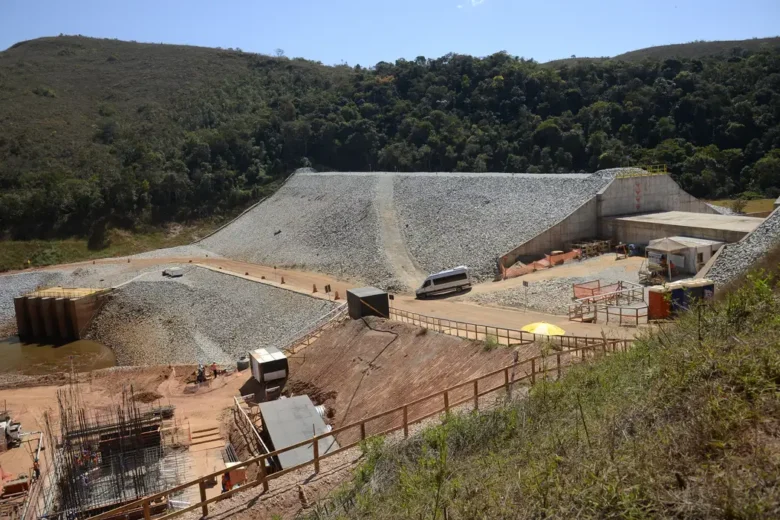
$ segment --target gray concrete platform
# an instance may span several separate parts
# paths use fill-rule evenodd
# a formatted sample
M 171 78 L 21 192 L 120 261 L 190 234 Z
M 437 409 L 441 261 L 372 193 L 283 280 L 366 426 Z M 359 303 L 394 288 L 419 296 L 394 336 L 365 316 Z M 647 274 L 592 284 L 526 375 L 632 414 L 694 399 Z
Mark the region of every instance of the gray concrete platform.
M 737 242 L 760 225 L 765 219 L 738 215 L 721 215 L 685 212 L 679 211 L 670 211 L 628 216 L 603 218 L 601 222 L 603 233 L 614 240 L 626 243 L 647 243 L 651 240 L 675 235 L 712 240 L 729 243 Z

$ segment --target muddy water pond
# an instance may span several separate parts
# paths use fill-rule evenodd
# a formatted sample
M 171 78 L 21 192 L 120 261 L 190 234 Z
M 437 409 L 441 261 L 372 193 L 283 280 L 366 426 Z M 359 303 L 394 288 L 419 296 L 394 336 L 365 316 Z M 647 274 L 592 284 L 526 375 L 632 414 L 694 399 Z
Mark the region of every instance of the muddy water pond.
M 75 372 L 83 372 L 116 366 L 116 358 L 113 351 L 104 345 L 93 341 L 81 340 L 61 345 L 45 345 L 21 342 L 17 336 L 0 339 L 0 374 L 15 373 L 27 375 L 43 375 L 70 371 L 72 367 Z

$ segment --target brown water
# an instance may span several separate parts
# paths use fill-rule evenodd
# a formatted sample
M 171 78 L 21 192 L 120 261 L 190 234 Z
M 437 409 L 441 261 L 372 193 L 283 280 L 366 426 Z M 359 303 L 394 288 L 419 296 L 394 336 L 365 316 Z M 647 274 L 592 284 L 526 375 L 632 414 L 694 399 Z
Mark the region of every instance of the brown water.
M 7 373 L 17 373 L 27 375 L 41 375 L 71 371 L 71 365 L 74 371 L 81 372 L 116 366 L 116 357 L 111 349 L 97 342 L 86 340 L 81 340 L 61 345 L 44 345 L 29 343 L 22 343 L 17 336 L 12 336 L 5 339 L 0 339 L 0 374 Z

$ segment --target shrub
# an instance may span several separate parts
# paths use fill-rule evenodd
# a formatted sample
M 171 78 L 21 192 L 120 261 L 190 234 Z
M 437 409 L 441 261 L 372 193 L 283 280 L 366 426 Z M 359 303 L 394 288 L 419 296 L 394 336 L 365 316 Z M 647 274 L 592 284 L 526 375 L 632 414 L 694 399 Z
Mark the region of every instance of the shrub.
M 48 87 L 43 87 L 39 86 L 34 89 L 33 92 L 35 94 L 42 97 L 56 98 L 56 92 L 52 89 Z

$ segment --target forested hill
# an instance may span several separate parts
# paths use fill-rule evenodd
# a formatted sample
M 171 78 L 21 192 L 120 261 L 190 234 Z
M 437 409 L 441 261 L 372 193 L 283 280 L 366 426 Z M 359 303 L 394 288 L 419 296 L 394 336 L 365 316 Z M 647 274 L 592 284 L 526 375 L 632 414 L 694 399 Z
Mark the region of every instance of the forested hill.
M 0 233 L 18 238 L 91 233 L 109 226 L 130 227 L 138 223 L 192 218 L 229 212 L 263 196 L 296 167 L 343 170 L 435 170 L 538 172 L 592 171 L 617 165 L 667 163 L 683 187 L 699 197 L 725 197 L 752 190 L 772 197 L 780 194 L 780 50 L 769 48 L 731 51 L 727 56 L 699 59 L 647 59 L 636 63 L 613 60 L 549 67 L 501 53 L 482 58 L 457 55 L 378 64 L 373 68 L 323 66 L 315 62 L 224 50 L 60 36 L 20 43 L 0 54 Z
M 776 50 L 780 48 L 780 37 L 773 37 L 769 38 L 756 38 L 745 40 L 715 41 L 695 41 L 687 43 L 656 46 L 630 51 L 611 57 L 579 57 L 573 56 L 569 58 L 550 61 L 544 64 L 553 66 L 570 65 L 584 61 L 605 61 L 610 59 L 619 61 L 638 62 L 648 59 L 658 60 L 675 59 L 685 59 L 728 58 L 743 56 L 745 52 L 755 52 Z

